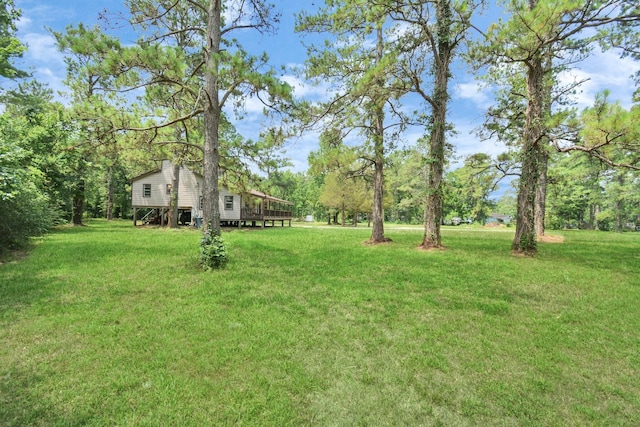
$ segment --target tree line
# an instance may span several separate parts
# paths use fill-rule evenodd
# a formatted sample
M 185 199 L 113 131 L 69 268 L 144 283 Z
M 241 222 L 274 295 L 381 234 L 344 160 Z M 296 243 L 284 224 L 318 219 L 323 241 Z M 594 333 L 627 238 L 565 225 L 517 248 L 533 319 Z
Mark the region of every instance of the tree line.
M 602 93 L 589 109 L 577 111 L 571 98 L 583 82 L 563 83 L 560 77 L 599 48 L 636 60 L 640 57 L 638 30 L 640 11 L 635 1 L 518 0 L 492 5 L 479 0 L 351 0 L 329 1 L 296 15 L 296 33 L 309 38 L 307 59 L 299 74 L 308 82 L 328 85 L 326 100 L 298 99 L 265 53 L 248 52 L 241 43 L 245 32 L 274 33 L 282 16 L 274 5 L 265 0 L 238 2 L 218 0 L 127 0 L 128 14 L 101 14 L 99 26 L 71 25 L 62 32 L 51 31 L 67 63 L 68 104 L 54 101 L 52 91 L 10 64 L 25 51 L 14 34 L 20 13 L 11 0 L 2 0 L 0 10 L 0 71 L 5 79 L 19 80 L 19 85 L 2 91 L 0 181 L 2 244 L 8 248 L 60 221 L 80 224 L 87 213 L 111 218 L 130 215 L 128 179 L 151 168 L 156 161 L 167 157 L 204 175 L 203 208 L 205 232 L 220 235 L 219 186 L 235 189 L 257 188 L 295 202 L 299 216 L 367 218 L 371 225 L 371 243 L 385 242 L 384 220 L 423 223 L 422 248 L 442 247 L 441 226 L 451 215 L 482 221 L 494 210 L 513 211 L 515 222 L 514 252 L 532 254 L 546 227 L 584 227 L 623 230 L 638 217 L 638 106 L 625 109 Z M 455 131 L 448 116 L 451 99 L 452 64 L 463 63 L 496 94 L 478 138 L 495 138 L 509 149 L 495 159 L 481 152 L 458 162 L 447 138 Z M 318 149 L 310 154 L 308 172 L 287 172 L 288 160 L 280 153 L 285 141 L 311 132 L 318 135 Z M 260 136 L 254 141 L 240 134 L 233 123 L 243 116 L 247 99 L 261 100 L 265 113 Z M 138 35 L 136 43 L 126 45 L 108 28 L 126 24 Z M 515 187 L 500 200 L 490 198 L 499 181 L 508 178 Z M 499 8 L 505 18 L 481 26 L 487 7 Z M 413 144 L 403 140 L 407 129 L 419 129 L 423 136 Z M 408 98 L 422 101 L 417 111 L 406 111 Z

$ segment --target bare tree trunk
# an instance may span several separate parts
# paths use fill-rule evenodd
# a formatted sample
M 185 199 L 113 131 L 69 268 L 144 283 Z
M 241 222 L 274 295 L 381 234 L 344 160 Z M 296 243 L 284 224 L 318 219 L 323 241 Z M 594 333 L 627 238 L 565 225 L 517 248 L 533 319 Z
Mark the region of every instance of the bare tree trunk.
M 105 217 L 108 221 L 113 219 L 114 197 L 113 171 L 113 167 L 110 166 L 107 171 L 107 184 L 106 182 L 107 191 L 105 205 Z
M 384 116 L 383 103 L 381 99 L 376 99 L 372 102 L 376 103 L 374 117 L 375 122 L 374 125 L 374 170 L 373 202 L 372 221 L 373 225 L 370 243 L 380 243 L 390 241 L 390 239 L 384 237 L 384 219 L 383 202 L 384 180 Z M 382 27 L 377 28 L 377 59 L 379 63 L 382 60 L 384 52 L 383 37 Z M 378 83 L 382 86 L 384 83 L 380 80 Z
M 541 150 L 541 153 L 539 167 L 539 173 L 538 184 L 536 189 L 535 204 L 535 228 L 537 237 L 542 237 L 545 233 L 545 215 L 546 207 L 547 185 L 548 184 L 547 179 L 549 154 L 545 150 Z
M 620 232 L 624 231 L 626 220 L 624 216 L 624 200 L 621 194 L 617 194 L 617 197 L 615 205 L 616 215 L 616 231 Z M 617 178 L 620 189 L 619 191 L 622 192 L 622 189 L 625 183 L 625 178 L 623 173 L 619 172 Z
M 72 203 L 72 224 L 78 226 L 84 225 L 82 221 L 85 208 L 86 196 L 86 183 L 84 177 L 86 173 L 86 163 L 84 158 L 79 158 L 76 172 L 77 176 L 74 189 Z
M 85 199 L 85 180 L 81 178 L 77 181 L 75 188 L 73 199 L 73 206 L 72 221 L 73 225 L 83 225 L 82 220 L 83 215 L 84 211 Z
M 383 202 L 384 164 L 382 142 L 378 142 L 376 150 L 375 175 L 374 179 L 373 198 L 372 225 L 373 224 L 370 242 L 377 243 L 387 242 L 391 240 L 384 236 L 384 217 Z
M 526 78 L 528 103 L 525 114 L 525 126 L 523 134 L 523 145 L 521 155 L 521 172 L 517 202 L 516 229 L 512 247 L 514 252 L 527 255 L 535 254 L 537 247 L 535 224 L 535 210 L 536 190 L 539 178 L 541 153 L 540 143 L 543 136 L 543 99 L 544 95 L 543 80 L 544 75 L 541 57 L 536 57 L 527 62 L 527 74 Z
M 424 234 L 421 246 L 426 249 L 433 248 L 441 248 L 442 244 L 441 237 L 442 209 L 442 186 L 443 166 L 444 158 L 440 163 L 433 155 L 429 154 L 426 183 L 427 187 L 427 196 L 424 214 Z M 435 148 L 437 151 L 439 142 L 435 142 L 432 135 L 431 151 Z
M 439 1 L 437 5 L 437 31 L 438 51 L 434 58 L 434 87 L 433 96 L 430 100 L 432 109 L 432 128 L 429 143 L 426 184 L 427 188 L 427 196 L 424 214 L 424 234 L 421 247 L 428 249 L 442 247 L 441 234 L 441 229 L 443 210 L 443 191 L 442 182 L 444 170 L 446 133 L 446 122 L 448 98 L 448 87 L 450 71 L 450 63 L 454 48 L 452 43 L 450 31 L 451 23 L 451 5 L 445 1 Z
M 218 178 L 219 162 L 219 129 L 221 113 L 221 108 L 219 96 L 219 55 L 221 43 L 221 0 L 210 0 L 208 11 L 207 40 L 205 53 L 206 59 L 205 88 L 206 98 L 204 116 L 204 141 L 203 170 L 204 174 L 203 185 L 203 212 L 204 226 L 202 230 L 206 233 L 211 227 L 213 234 L 220 234 L 220 219 Z
M 169 228 L 177 228 L 178 224 L 179 192 L 179 187 L 180 173 L 181 165 L 177 161 L 173 163 L 172 174 L 172 180 L 170 194 L 170 200 L 168 214 L 168 222 Z

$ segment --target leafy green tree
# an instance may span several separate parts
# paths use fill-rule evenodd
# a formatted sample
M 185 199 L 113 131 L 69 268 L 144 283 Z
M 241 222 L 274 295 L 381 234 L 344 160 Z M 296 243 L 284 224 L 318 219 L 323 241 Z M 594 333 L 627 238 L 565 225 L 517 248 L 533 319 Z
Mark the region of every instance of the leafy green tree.
M 328 176 L 332 174 L 342 177 L 353 175 L 355 173 L 354 166 L 357 162 L 357 152 L 355 147 L 350 147 L 343 143 L 343 136 L 340 130 L 333 128 L 327 128 L 320 134 L 318 150 L 311 152 L 308 157 L 309 167 L 308 174 L 313 177 L 318 188 L 324 188 L 327 183 Z M 318 194 L 318 201 L 321 206 L 328 207 L 330 211 L 336 207 L 329 203 L 322 203 L 321 194 Z M 328 212 L 328 223 L 331 223 L 330 216 L 330 212 Z M 329 187 L 334 186 L 333 183 L 328 183 Z
M 555 81 L 554 75 L 585 58 L 598 42 L 605 39 L 601 30 L 595 37 L 593 29 L 604 29 L 621 22 L 630 23 L 639 21 L 636 2 L 621 0 L 613 0 L 594 3 L 590 2 L 565 0 L 518 0 L 508 3 L 507 8 L 510 19 L 492 26 L 486 36 L 487 45 L 475 49 L 476 59 L 481 63 L 489 65 L 497 83 L 503 70 L 513 67 L 524 70 L 525 80 L 523 95 L 527 105 L 524 111 L 520 155 L 521 173 L 519 181 L 518 205 L 516 231 L 512 247 L 515 252 L 533 254 L 536 250 L 535 211 L 536 194 L 545 153 L 545 141 L 554 139 L 549 133 L 550 116 L 549 82 Z
M 0 152 L 4 153 L 0 157 L 0 254 L 6 250 L 23 247 L 31 237 L 43 234 L 53 225 L 54 212 L 45 193 L 40 190 L 42 183 L 42 173 L 30 165 L 28 159 L 28 152 L 11 140 L 6 138 L 4 131 L 8 124 L 5 116 L 0 116 Z
M 604 192 L 602 185 L 606 171 L 600 162 L 584 154 L 578 153 L 561 154 L 551 165 L 549 176 L 550 180 L 547 221 L 549 227 L 554 229 L 571 228 L 581 228 L 585 224 L 589 224 L 590 228 L 599 228 L 595 215 L 601 209 Z
M 74 225 L 82 225 L 83 217 L 87 201 L 88 182 L 97 165 L 106 157 L 112 165 L 118 164 L 117 135 L 113 130 L 124 126 L 121 122 L 124 116 L 117 114 L 114 104 L 121 100 L 111 89 L 114 77 L 104 72 L 103 67 L 106 59 L 113 50 L 119 49 L 120 45 L 118 40 L 105 34 L 97 27 L 90 29 L 81 24 L 76 28 L 71 26 L 67 27 L 65 33 L 53 32 L 59 50 L 66 54 L 67 76 L 65 83 L 70 90 L 72 105 L 72 114 L 76 122 L 77 142 L 70 148 L 74 152 L 76 160 L 74 171 L 69 177 L 75 180 L 72 221 Z M 113 196 L 113 191 L 107 191 L 107 203 L 110 212 Z M 112 189 L 112 185 L 107 182 L 107 186 Z
M 20 10 L 15 8 L 14 0 L 0 0 L 0 77 L 12 79 L 27 77 L 27 73 L 18 69 L 11 64 L 12 59 L 21 57 L 26 48 L 15 35 L 17 30 L 15 24 L 21 15 Z
M 30 237 L 42 234 L 55 224 L 64 221 L 70 212 L 70 197 L 71 193 L 66 181 L 71 154 L 66 150 L 70 130 L 66 112 L 60 104 L 51 102 L 52 96 L 51 91 L 34 81 L 18 84 L 18 88 L 7 92 L 2 96 L 5 111 L 0 117 L 0 250 L 24 245 Z
M 75 153 L 70 150 L 73 132 L 67 109 L 58 103 L 52 102 L 53 94 L 50 89 L 35 81 L 28 81 L 19 84 L 17 88 L 6 92 L 2 98 L 5 108 L 5 114 L 11 124 L 5 128 L 3 132 L 5 137 L 16 142 L 21 149 L 26 150 L 28 165 L 39 171 L 44 176 L 37 188 L 46 194 L 56 213 L 55 217 L 61 221 L 70 221 L 72 212 L 72 194 L 73 190 L 69 183 L 68 177 L 72 172 L 71 166 L 74 161 Z
M 293 173 L 286 170 L 283 174 L 283 179 L 278 181 L 286 184 L 286 193 L 281 193 L 279 197 L 283 198 L 292 202 L 294 207 L 294 217 L 303 219 L 308 215 L 312 215 L 315 217 L 321 217 L 323 213 L 321 210 L 322 207 L 319 200 L 323 179 L 322 177 L 316 177 L 304 172 L 299 172 Z
M 576 151 L 588 154 L 604 164 L 614 168 L 640 169 L 640 125 L 638 125 L 640 118 L 640 106 L 635 106 L 629 110 L 625 110 L 619 103 L 609 103 L 607 90 L 597 95 L 593 106 L 582 111 L 576 121 L 570 125 L 576 129 L 576 138 L 566 141 L 555 139 L 553 145 L 557 151 L 566 153 Z
M 333 133 L 342 130 L 342 135 L 336 139 L 343 141 L 352 131 L 357 131 L 365 139 L 360 143 L 352 143 L 362 161 L 359 165 L 361 174 L 367 174 L 371 177 L 373 188 L 373 206 L 371 243 L 389 241 L 384 235 L 384 171 L 387 151 L 397 136 L 397 132 L 404 127 L 406 120 L 397 104 L 397 99 L 407 91 L 405 85 L 397 78 L 396 63 L 398 38 L 393 29 L 386 30 L 385 25 L 389 10 L 383 2 L 371 5 L 357 0 L 344 0 L 339 2 L 328 2 L 313 15 L 301 14 L 298 20 L 297 31 L 318 32 L 330 35 L 333 39 L 320 47 L 310 46 L 306 70 L 307 77 L 313 80 L 331 81 L 335 88 L 335 93 L 331 100 L 319 106 L 317 114 L 310 118 L 325 126 L 328 120 Z
M 319 200 L 326 207 L 340 212 L 342 227 L 347 225 L 346 219 L 350 212 L 353 220 L 353 225 L 356 226 L 358 221 L 358 214 L 371 211 L 371 198 L 370 189 L 361 177 L 351 177 L 343 175 L 338 172 L 332 172 L 326 177 Z
M 496 201 L 494 209 L 497 213 L 505 215 L 510 215 L 515 218 L 517 207 L 517 196 L 514 189 L 510 188 L 505 191 Z
M 445 202 L 456 215 L 465 218 L 471 218 L 482 223 L 490 214 L 495 204 L 488 198 L 495 188 L 499 175 L 490 156 L 483 153 L 467 156 L 462 166 L 448 173 L 445 179 Z
M 346 220 L 345 222 L 347 206 L 351 193 L 352 189 L 348 187 L 348 182 L 346 178 L 338 173 L 334 172 L 327 175 L 325 179 L 321 194 L 319 199 L 320 203 L 330 209 L 341 213 L 341 222 L 343 226 L 346 226 Z
M 443 180 L 447 157 L 446 134 L 449 128 L 447 121 L 447 112 L 450 99 L 449 84 L 452 75 L 451 66 L 461 45 L 471 27 L 471 18 L 482 2 L 438 0 L 431 1 L 417 0 L 390 1 L 392 19 L 403 26 L 408 26 L 408 30 L 404 32 L 399 48 L 402 54 L 400 59 L 402 78 L 409 86 L 410 90 L 419 95 L 430 109 L 431 113 L 422 115 L 426 119 L 427 145 L 426 201 L 424 213 L 424 234 L 421 246 L 425 248 L 437 248 L 442 247 L 440 228 L 443 215 Z
M 387 182 L 388 193 L 392 198 L 390 205 L 390 217 L 392 221 L 403 222 L 418 224 L 423 222 L 424 212 L 424 202 L 426 197 L 425 184 L 426 168 L 423 154 L 415 149 L 397 150 L 388 155 Z
M 615 24 L 611 27 L 607 27 L 599 29 L 599 41 L 604 49 L 616 48 L 620 53 L 621 57 L 632 58 L 636 60 L 640 60 L 640 31 L 638 31 L 637 17 L 640 13 L 639 7 L 636 1 L 620 1 L 618 4 L 620 16 L 626 16 L 626 19 L 616 20 Z M 636 101 L 640 100 L 640 70 L 637 70 L 634 76 L 636 87 L 635 97 Z

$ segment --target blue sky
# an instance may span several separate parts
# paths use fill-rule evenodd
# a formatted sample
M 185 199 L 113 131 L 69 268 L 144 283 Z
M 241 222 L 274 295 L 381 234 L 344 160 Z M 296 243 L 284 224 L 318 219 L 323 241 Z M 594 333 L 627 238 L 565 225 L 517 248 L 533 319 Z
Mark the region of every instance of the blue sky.
M 104 10 L 114 12 L 123 10 L 122 0 L 56 0 L 15 0 L 16 6 L 22 9 L 22 17 L 18 26 L 18 37 L 28 45 L 28 51 L 17 64 L 24 69 L 32 69 L 36 79 L 49 84 L 54 91 L 64 91 L 63 81 L 66 71 L 63 58 L 56 48 L 53 39 L 45 28 L 61 31 L 68 25 L 82 23 L 91 26 L 98 23 L 98 13 Z M 491 105 L 490 91 L 480 90 L 477 81 L 461 66 L 455 66 L 451 90 L 450 121 L 454 123 L 457 134 L 449 140 L 456 148 L 456 155 L 461 156 L 481 152 L 496 154 L 504 150 L 500 144 L 490 141 L 480 142 L 474 131 L 481 125 L 487 107 Z M 564 77 L 568 82 L 575 76 L 588 79 L 575 98 L 577 108 L 590 106 L 597 92 L 607 88 L 611 90 L 611 100 L 618 100 L 627 108 L 631 103 L 633 86 L 629 76 L 640 69 L 640 64 L 629 59 L 621 59 L 614 53 L 601 53 L 597 52 L 581 64 L 579 69 Z M 302 44 L 302 37 L 293 31 L 293 15 L 304 8 L 308 0 L 272 0 L 282 15 L 278 36 L 252 36 L 249 43 L 245 43 L 245 48 L 255 54 L 266 51 L 276 67 L 283 65 L 295 66 L 304 63 L 306 51 Z M 317 148 L 317 134 L 308 134 L 288 144 L 286 154 L 293 161 L 293 171 L 306 171 L 308 153 Z M 254 101 L 247 104 L 247 116 L 236 126 L 245 137 L 255 138 L 260 130 L 260 114 L 263 108 Z M 285 73 L 283 78 L 294 86 L 296 95 L 315 99 L 326 96 L 326 88 L 308 85 L 292 73 Z M 405 136 L 406 143 L 410 145 L 423 134 L 420 129 L 409 130 Z M 123 32 L 123 42 L 132 42 L 134 37 Z

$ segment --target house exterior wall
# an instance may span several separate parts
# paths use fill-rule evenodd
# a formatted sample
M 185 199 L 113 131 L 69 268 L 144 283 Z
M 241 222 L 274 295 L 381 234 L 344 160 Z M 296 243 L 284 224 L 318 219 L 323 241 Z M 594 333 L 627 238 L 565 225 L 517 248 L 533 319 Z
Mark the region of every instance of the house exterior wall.
M 153 173 L 147 174 L 135 179 L 132 183 L 132 206 L 137 208 L 144 207 L 157 208 L 169 206 L 170 196 L 167 192 L 167 185 L 172 183 L 172 165 L 170 161 L 164 160 L 160 171 Z M 182 167 L 180 173 L 178 191 L 178 202 L 179 208 L 184 209 L 198 208 L 203 178 L 194 174 L 186 167 Z M 144 197 L 144 185 L 149 185 L 151 190 L 150 197 Z
M 219 199 L 220 219 L 223 221 L 240 220 L 241 212 L 241 200 L 240 195 L 232 193 L 222 187 L 219 192 Z M 228 209 L 226 197 L 233 197 L 232 209 Z
M 169 208 L 170 196 L 167 192 L 167 184 L 172 184 L 172 162 L 164 160 L 160 171 L 143 175 L 132 180 L 132 207 L 137 208 Z M 180 209 L 191 209 L 192 218 L 203 216 L 200 207 L 200 201 L 203 185 L 203 177 L 193 173 L 186 167 L 182 167 L 180 171 L 178 194 L 178 204 Z M 219 207 L 222 221 L 240 220 L 241 202 L 240 195 L 232 193 L 221 187 L 219 199 Z M 150 197 L 144 197 L 144 187 L 146 183 L 151 189 Z M 232 209 L 227 209 L 226 196 L 233 197 Z

